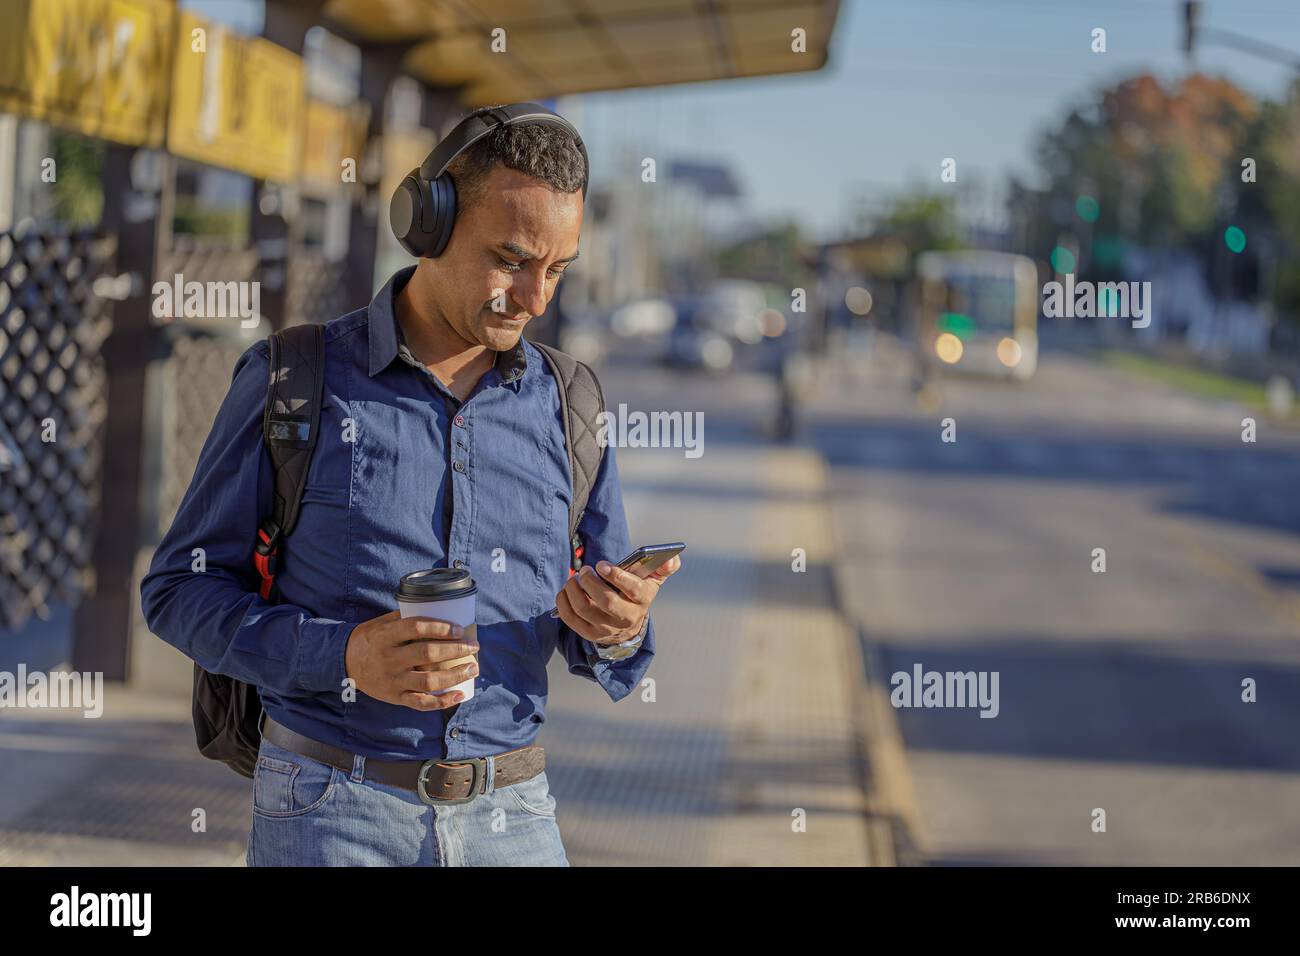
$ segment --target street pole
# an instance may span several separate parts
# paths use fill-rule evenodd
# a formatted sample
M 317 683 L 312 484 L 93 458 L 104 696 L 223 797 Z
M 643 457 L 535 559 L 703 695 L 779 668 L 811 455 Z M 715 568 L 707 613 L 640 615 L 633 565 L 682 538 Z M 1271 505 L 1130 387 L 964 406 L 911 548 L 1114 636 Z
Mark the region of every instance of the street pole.
M 1198 37 L 1287 66 L 1300 74 L 1300 55 L 1275 45 L 1230 31 L 1217 28 L 1204 28 L 1200 26 L 1200 18 L 1203 7 L 1201 0 L 1183 0 L 1183 26 L 1184 50 L 1190 60 L 1193 54 Z

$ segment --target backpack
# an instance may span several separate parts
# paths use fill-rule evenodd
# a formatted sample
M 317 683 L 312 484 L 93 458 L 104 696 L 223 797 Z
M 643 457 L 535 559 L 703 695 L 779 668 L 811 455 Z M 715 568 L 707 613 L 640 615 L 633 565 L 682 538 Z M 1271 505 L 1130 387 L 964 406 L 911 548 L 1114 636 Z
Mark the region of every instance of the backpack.
M 321 325 L 305 323 L 269 335 L 270 374 L 262 432 L 273 464 L 274 488 L 271 514 L 260 522 L 252 560 L 262 580 L 260 596 L 271 601 L 281 544 L 295 528 L 310 461 L 319 432 L 324 376 L 324 330 Z M 572 480 L 572 492 L 569 516 L 570 576 L 582 566 L 583 545 L 577 531 L 604 455 L 597 437 L 598 414 L 606 409 L 599 381 L 590 367 L 558 349 L 535 342 L 559 384 L 561 413 Z M 259 748 L 263 710 L 256 686 L 222 675 L 211 673 L 194 664 L 192 712 L 198 750 L 207 758 L 222 761 L 245 777 L 253 778 Z

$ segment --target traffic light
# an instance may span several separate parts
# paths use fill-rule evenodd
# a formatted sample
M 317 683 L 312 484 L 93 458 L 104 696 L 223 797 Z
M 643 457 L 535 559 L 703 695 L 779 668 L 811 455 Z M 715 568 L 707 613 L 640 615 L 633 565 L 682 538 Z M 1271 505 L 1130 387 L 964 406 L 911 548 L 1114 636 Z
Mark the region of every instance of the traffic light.
M 1201 12 L 1201 0 L 1185 0 L 1183 7 L 1184 19 L 1184 28 L 1183 35 L 1185 52 L 1189 57 L 1193 52 L 1196 36 L 1197 23 Z

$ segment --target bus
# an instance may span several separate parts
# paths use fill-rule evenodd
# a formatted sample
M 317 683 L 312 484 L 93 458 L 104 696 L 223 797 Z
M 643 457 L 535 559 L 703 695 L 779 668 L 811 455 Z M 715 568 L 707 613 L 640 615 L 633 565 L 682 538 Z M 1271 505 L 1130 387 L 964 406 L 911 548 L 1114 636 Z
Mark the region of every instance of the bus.
M 938 370 L 951 369 L 967 373 L 1023 381 L 1033 376 L 1037 363 L 1037 319 L 1039 312 L 1038 268 L 1031 259 L 1013 254 L 985 251 L 931 252 L 918 255 L 912 313 L 918 362 L 925 379 Z

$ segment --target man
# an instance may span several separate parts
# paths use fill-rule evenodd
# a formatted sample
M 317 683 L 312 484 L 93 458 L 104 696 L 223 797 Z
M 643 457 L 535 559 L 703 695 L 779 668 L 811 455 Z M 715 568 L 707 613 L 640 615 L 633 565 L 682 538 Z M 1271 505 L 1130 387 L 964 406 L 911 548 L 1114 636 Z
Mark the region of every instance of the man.
M 459 154 L 446 171 L 456 191 L 454 228 L 442 252 L 396 273 L 368 306 L 325 325 L 325 378 L 319 435 L 295 528 L 278 571 L 279 603 L 262 600 L 250 556 L 256 528 L 271 507 L 272 475 L 261 427 L 269 372 L 268 344 L 261 341 L 243 353 L 183 501 L 142 585 L 143 612 L 152 630 L 207 670 L 257 685 L 266 717 L 253 786 L 253 820 L 247 855 L 249 865 L 567 865 L 535 739 L 545 718 L 546 662 L 558 647 L 572 673 L 597 681 L 615 701 L 638 686 L 655 652 L 649 609 L 663 581 L 681 566 L 676 558 L 645 581 L 612 566 L 631 550 L 613 445 L 606 448 L 580 525 L 586 565 L 569 579 L 568 509 L 571 487 L 558 384 L 540 352 L 521 337 L 529 319 L 541 315 L 578 251 L 587 170 L 585 154 L 563 127 L 505 123 Z M 443 621 L 398 616 L 394 594 L 402 574 L 431 567 L 470 569 L 476 584 L 477 643 Z M 439 801 L 440 787 L 413 774 L 429 760 L 443 787 L 464 787 L 466 802 Z M 447 690 L 471 677 L 477 680 L 470 700 Z M 477 663 L 449 668 L 439 666 L 471 654 Z

